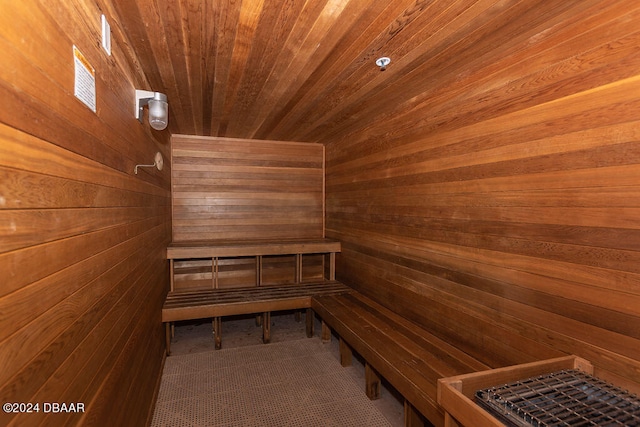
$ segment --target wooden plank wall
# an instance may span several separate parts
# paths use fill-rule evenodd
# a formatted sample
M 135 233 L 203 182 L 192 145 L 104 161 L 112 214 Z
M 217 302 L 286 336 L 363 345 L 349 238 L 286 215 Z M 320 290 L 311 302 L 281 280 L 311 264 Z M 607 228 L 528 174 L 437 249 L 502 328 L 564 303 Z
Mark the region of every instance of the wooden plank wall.
M 323 203 L 324 148 L 321 144 L 200 137 L 196 136 L 172 135 L 172 163 L 173 241 L 216 240 L 251 240 L 293 238 L 323 238 Z
M 173 135 L 171 139 L 172 149 L 172 175 L 173 241 L 224 240 L 258 240 L 320 238 L 324 236 L 324 146 L 321 144 Z M 255 260 L 251 258 L 220 260 L 220 287 L 238 287 L 255 284 Z M 176 263 L 176 290 L 187 290 L 211 286 L 211 263 L 201 262 Z M 263 283 L 294 282 L 295 257 L 264 257 L 263 262 Z M 322 277 L 322 257 L 305 256 L 305 278 Z
M 144 76 L 138 71 L 109 3 L 78 0 L 59 2 L 27 0 L 2 2 L 0 20 L 0 227 L 0 402 L 39 402 L 41 412 L 17 415 L 0 412 L 0 425 L 144 425 L 149 421 L 163 361 L 164 343 L 160 311 L 169 284 L 165 249 L 170 239 L 170 173 L 168 132 L 152 132 L 146 122 L 143 126 L 133 116 L 135 87 L 144 88 Z M 92 111 L 74 97 L 73 45 L 77 46 L 96 71 L 97 113 Z M 112 57 L 100 49 L 100 13 L 108 15 L 113 32 Z M 43 402 L 83 403 L 85 412 L 76 414 L 44 413 Z M 156 150 L 165 153 L 165 171 L 145 169 L 134 175 L 135 163 L 152 163 Z
M 524 13 L 508 12 L 500 16 L 478 15 L 466 27 L 452 28 L 446 39 L 424 40 L 441 60 L 432 60 L 432 69 L 414 73 L 395 93 L 396 102 L 385 111 L 364 116 L 327 144 L 327 237 L 341 240 L 344 248 L 338 259 L 338 278 L 419 323 L 494 367 L 574 353 L 593 361 L 599 375 L 638 392 L 640 388 L 640 70 L 640 5 L 630 1 L 592 2 L 542 3 Z

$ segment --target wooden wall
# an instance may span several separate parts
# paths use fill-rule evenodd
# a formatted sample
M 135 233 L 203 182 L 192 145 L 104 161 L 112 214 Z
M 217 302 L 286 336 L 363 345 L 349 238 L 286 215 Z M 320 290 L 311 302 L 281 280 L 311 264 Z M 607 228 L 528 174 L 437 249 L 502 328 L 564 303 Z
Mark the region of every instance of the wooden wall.
M 500 15 L 478 14 L 463 27 L 446 27 L 446 36 L 425 39 L 422 49 L 433 52 L 423 66 L 379 95 L 391 101 L 352 119 L 327 146 L 327 237 L 341 239 L 344 249 L 338 260 L 338 278 L 419 323 L 494 367 L 575 353 L 596 363 L 598 375 L 640 391 L 640 114 L 640 8 L 636 2 L 564 2 L 525 2 Z
M 200 137 L 196 136 L 172 135 L 172 163 L 173 241 L 216 240 L 249 240 L 295 238 L 323 238 L 323 206 L 324 147 L 320 144 Z
M 160 310 L 169 283 L 165 248 L 170 239 L 170 174 L 168 132 L 152 132 L 146 122 L 143 126 L 133 116 L 135 87 L 146 89 L 144 78 L 126 47 L 127 43 L 108 2 L 85 0 L 58 2 L 24 0 L 3 3 L 0 20 L 0 269 L 0 402 L 40 402 L 40 413 L 16 415 L 0 412 L 0 425 L 145 425 L 149 418 L 163 360 L 164 344 Z M 97 110 L 96 114 L 74 97 L 73 45 L 77 46 L 96 71 Z M 85 413 L 63 414 L 43 413 L 43 402 L 84 403 Z M 100 49 L 100 13 L 107 14 L 113 31 L 112 57 Z M 152 163 L 156 150 L 165 153 L 165 171 L 144 169 L 134 176 L 135 163 Z

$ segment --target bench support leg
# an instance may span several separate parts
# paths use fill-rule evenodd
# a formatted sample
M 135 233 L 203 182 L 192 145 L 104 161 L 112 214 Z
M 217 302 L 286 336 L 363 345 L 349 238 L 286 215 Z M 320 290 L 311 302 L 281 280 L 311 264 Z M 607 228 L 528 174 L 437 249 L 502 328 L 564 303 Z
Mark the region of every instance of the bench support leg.
M 380 398 L 381 382 L 380 378 L 378 374 L 369 364 L 370 363 L 365 363 L 365 371 L 366 393 L 367 397 L 371 400 L 375 400 Z
M 221 349 L 221 331 L 222 327 L 221 322 L 222 318 L 220 317 L 217 317 L 213 318 L 213 330 L 215 342 L 215 349 L 217 350 Z
M 266 344 L 270 342 L 270 312 L 264 312 L 263 315 L 263 320 L 262 324 L 263 328 L 263 343 L 265 343 Z
M 419 413 L 413 406 L 410 402 L 405 399 L 404 404 L 404 427 L 424 427 L 425 423 L 424 423 L 423 419 Z
M 306 314 L 305 318 L 306 322 L 306 336 L 309 338 L 313 337 L 314 333 L 314 324 L 315 316 L 313 311 L 310 307 L 306 309 Z
M 171 335 L 171 332 L 172 326 L 170 322 L 165 322 L 165 330 L 166 350 L 166 356 L 170 356 Z
M 352 349 L 340 336 L 339 341 L 339 348 L 341 367 L 347 367 L 352 365 Z
M 331 331 L 328 325 L 323 320 L 321 323 L 321 341 L 324 343 L 329 343 L 331 340 Z
M 301 310 L 296 310 L 294 314 L 295 320 L 295 321 L 299 323 L 302 319 L 302 315 Z
M 262 316 L 261 314 L 257 314 L 255 317 L 255 322 L 257 327 L 263 326 L 262 325 L 262 320 L 263 322 Z

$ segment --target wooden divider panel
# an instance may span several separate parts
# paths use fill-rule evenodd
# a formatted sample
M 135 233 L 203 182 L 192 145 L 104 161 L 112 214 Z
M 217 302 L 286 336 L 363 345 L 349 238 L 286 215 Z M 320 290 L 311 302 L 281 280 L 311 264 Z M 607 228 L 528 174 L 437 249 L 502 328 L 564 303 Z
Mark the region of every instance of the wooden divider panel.
M 172 154 L 173 242 L 219 240 L 302 239 L 323 237 L 323 159 L 324 147 L 318 144 L 214 138 L 179 135 L 172 135 Z

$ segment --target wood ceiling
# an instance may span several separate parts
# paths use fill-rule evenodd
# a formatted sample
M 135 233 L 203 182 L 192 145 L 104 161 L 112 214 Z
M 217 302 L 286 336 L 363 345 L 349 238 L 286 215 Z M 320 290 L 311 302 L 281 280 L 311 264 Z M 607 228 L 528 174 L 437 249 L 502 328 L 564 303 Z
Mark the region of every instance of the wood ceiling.
M 115 12 L 125 34 L 120 35 L 134 51 L 149 81 L 148 89 L 167 93 L 170 105 L 170 131 L 175 134 L 299 141 L 325 142 L 356 132 L 382 120 L 388 120 L 400 111 L 406 112 L 462 79 L 468 65 L 500 45 L 509 48 L 510 37 L 533 37 L 526 31 L 546 21 L 552 25 L 555 18 L 581 3 L 586 6 L 591 1 L 474 0 L 179 0 L 115 0 Z M 381 55 L 393 59 L 384 73 L 374 63 Z M 491 34 L 501 34 L 500 40 Z

